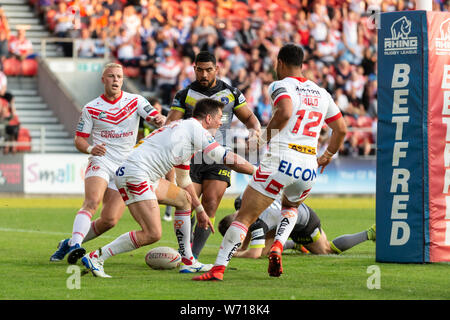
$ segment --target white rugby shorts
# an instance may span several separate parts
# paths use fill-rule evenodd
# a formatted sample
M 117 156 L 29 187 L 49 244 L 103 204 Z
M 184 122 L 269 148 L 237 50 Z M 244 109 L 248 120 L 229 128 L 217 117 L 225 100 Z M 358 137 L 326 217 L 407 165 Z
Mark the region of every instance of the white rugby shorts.
M 91 156 L 85 173 L 85 179 L 91 177 L 99 177 L 104 179 L 108 184 L 108 188 L 115 190 L 117 190 L 117 188 L 114 180 L 116 171 L 118 167 L 117 163 L 111 161 L 104 157 Z
M 127 164 L 126 166 L 120 166 L 117 171 L 115 175 L 115 181 L 117 188 L 123 199 L 126 205 L 136 202 L 147 200 L 157 200 L 156 191 L 157 186 L 158 188 L 159 178 L 155 181 L 150 180 L 149 175 L 141 169 L 135 167 L 131 165 Z
M 266 196 L 275 199 L 282 192 L 290 202 L 296 202 L 303 200 L 307 197 L 317 178 L 318 171 L 317 159 L 315 155 L 304 155 L 294 151 L 292 152 L 288 151 L 275 155 L 268 153 L 264 156 L 256 172 L 248 184 L 256 190 Z

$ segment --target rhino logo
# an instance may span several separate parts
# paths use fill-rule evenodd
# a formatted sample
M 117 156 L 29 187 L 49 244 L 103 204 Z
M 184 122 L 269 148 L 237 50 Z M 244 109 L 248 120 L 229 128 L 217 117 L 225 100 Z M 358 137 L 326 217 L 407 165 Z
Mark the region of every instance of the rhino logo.
M 440 40 L 445 41 L 450 40 L 450 18 L 447 19 L 441 23 L 440 28 Z
M 450 18 L 445 19 L 440 25 L 439 30 L 439 37 L 435 39 L 436 54 L 439 55 L 450 55 Z
M 406 39 L 410 33 L 411 31 L 411 21 L 409 20 L 404 16 L 393 22 L 391 29 L 391 35 L 393 40 L 402 39 Z

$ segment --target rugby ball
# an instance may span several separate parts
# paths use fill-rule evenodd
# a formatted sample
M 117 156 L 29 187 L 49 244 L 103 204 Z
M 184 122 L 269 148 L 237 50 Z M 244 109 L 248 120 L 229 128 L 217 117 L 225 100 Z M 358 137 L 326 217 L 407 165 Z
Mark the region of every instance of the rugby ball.
M 146 262 L 149 267 L 156 270 L 173 269 L 178 267 L 181 262 L 181 257 L 180 253 L 172 248 L 168 247 L 157 247 L 152 249 L 146 254 L 145 259 Z

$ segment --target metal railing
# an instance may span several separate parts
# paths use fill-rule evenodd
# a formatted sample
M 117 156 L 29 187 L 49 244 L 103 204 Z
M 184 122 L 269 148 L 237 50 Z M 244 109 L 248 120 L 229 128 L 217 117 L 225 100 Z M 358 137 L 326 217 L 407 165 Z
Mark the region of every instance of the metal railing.
M 47 47 L 48 43 L 56 43 L 54 44 L 63 43 L 72 43 L 72 58 L 76 59 L 79 58 L 76 44 L 77 42 L 83 40 L 80 38 L 64 38 L 54 37 L 50 37 L 48 38 L 42 38 L 40 42 L 41 44 L 40 52 L 40 56 L 43 58 L 47 58 Z M 108 42 L 106 42 L 105 45 L 106 51 L 105 49 L 105 54 L 102 58 L 109 59 L 111 55 L 110 52 Z M 96 41 L 97 39 L 88 38 L 88 40 Z M 98 57 L 92 57 L 95 58 L 100 58 Z M 82 57 L 85 58 L 87 57 Z

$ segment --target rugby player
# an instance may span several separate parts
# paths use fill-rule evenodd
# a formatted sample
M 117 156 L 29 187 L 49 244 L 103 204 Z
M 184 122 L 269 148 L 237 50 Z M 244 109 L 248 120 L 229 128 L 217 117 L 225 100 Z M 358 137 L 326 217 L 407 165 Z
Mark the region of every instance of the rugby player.
M 348 234 L 340 236 L 329 242 L 321 224 L 320 219 L 312 208 L 303 203 L 298 207 L 298 213 L 297 220 L 292 231 L 289 236 L 293 240 L 285 242 L 284 249 L 294 249 L 301 250 L 302 245 L 306 249 L 312 254 L 339 254 L 359 244 L 368 240 L 376 241 L 376 229 L 375 224 L 366 230 L 353 234 Z M 249 228 L 249 232 L 242 245 L 235 253 L 233 257 L 254 258 L 258 258 L 269 254 L 270 247 L 273 243 L 275 235 L 279 229 L 284 227 L 283 224 L 284 217 L 280 215 L 281 207 L 281 201 L 278 197 L 260 216 Z M 242 194 L 235 199 L 235 206 L 236 212 L 226 216 L 219 222 L 218 227 L 219 231 L 223 236 L 236 216 L 241 204 L 241 200 Z
M 122 91 L 123 79 L 123 70 L 120 64 L 109 63 L 104 67 L 101 80 L 104 85 L 104 93 L 84 106 L 77 127 L 74 142 L 79 153 L 91 154 L 85 175 L 85 197 L 83 205 L 74 218 L 72 237 L 61 241 L 56 252 L 50 257 L 50 261 L 61 261 L 68 254 L 67 262 L 74 265 L 86 252 L 81 244 L 98 236 L 112 228 L 122 216 L 125 205 L 114 183 L 115 172 L 131 151 L 136 142 L 139 121 L 141 117 L 158 127 L 164 124 L 165 118 L 142 96 Z M 99 218 L 91 222 L 92 217 L 96 212 L 101 201 L 103 201 L 103 206 Z M 92 146 L 87 139 L 92 136 Z
M 283 247 L 297 220 L 298 207 L 307 197 L 317 178 L 317 172 L 321 167 L 321 172 L 332 161 L 332 157 L 339 149 L 343 143 L 347 130 L 345 122 L 337 106 L 328 92 L 313 82 L 302 76 L 303 50 L 297 44 L 287 43 L 278 52 L 276 69 L 278 80 L 269 85 L 269 93 L 273 108 L 273 115 L 266 128 L 259 138 L 259 145 L 268 144 L 268 150 L 244 192 L 241 207 L 235 219 L 228 229 L 224 237 L 213 268 L 209 271 L 192 279 L 197 281 L 223 280 L 223 274 L 235 251 L 240 247 L 248 232 L 248 228 L 271 203 L 281 194 L 282 198 L 282 214 L 286 219 L 285 229 L 276 234 L 274 242 L 270 250 L 268 272 L 270 276 L 279 277 L 282 273 L 282 255 Z M 324 122 L 333 130 L 328 147 L 320 157 L 316 157 L 319 134 Z
M 140 226 L 141 230 L 127 232 L 105 246 L 86 255 L 82 259 L 82 263 L 97 277 L 111 277 L 104 272 L 103 264 L 105 260 L 115 255 L 133 250 L 156 242 L 160 239 L 162 231 L 159 207 L 158 203 L 174 206 L 176 210 L 174 228 L 179 244 L 179 249 L 183 263 L 179 272 L 196 272 L 208 270 L 213 265 L 203 265 L 193 257 L 189 242 L 184 241 L 190 237 L 183 237 L 183 233 L 190 233 L 190 226 L 191 206 L 195 208 L 200 227 L 205 228 L 209 227 L 214 232 L 213 226 L 198 198 L 189 175 L 189 165 L 192 155 L 196 152 L 201 151 L 213 160 L 223 162 L 232 169 L 245 174 L 252 174 L 257 170 L 254 166 L 239 156 L 227 150 L 215 141 L 214 134 L 221 125 L 222 111 L 224 104 L 212 99 L 202 99 L 197 102 L 193 112 L 193 118 L 173 122 L 153 132 L 140 143 L 116 172 L 116 184 L 125 203 L 128 207 L 133 217 Z M 164 179 L 165 176 L 174 166 L 176 170 L 176 184 Z
M 166 124 L 179 119 L 186 119 L 192 117 L 192 110 L 196 102 L 200 99 L 208 97 L 225 103 L 222 120 L 223 124 L 215 138 L 224 147 L 231 145 L 232 136 L 229 132 L 234 114 L 244 124 L 249 131 L 249 138 L 258 138 L 261 129 L 259 121 L 247 105 L 246 99 L 240 91 L 217 78 L 218 70 L 215 56 L 207 51 L 199 52 L 194 61 L 194 68 L 196 80 L 184 89 L 176 93 L 166 120 Z M 230 169 L 221 163 L 212 163 L 205 160 L 200 152 L 192 158 L 190 175 L 198 196 L 201 197 L 201 201 L 213 224 L 218 206 L 226 190 L 230 185 Z M 198 257 L 210 234 L 210 230 L 196 227 L 194 231 L 192 245 L 193 254 Z

